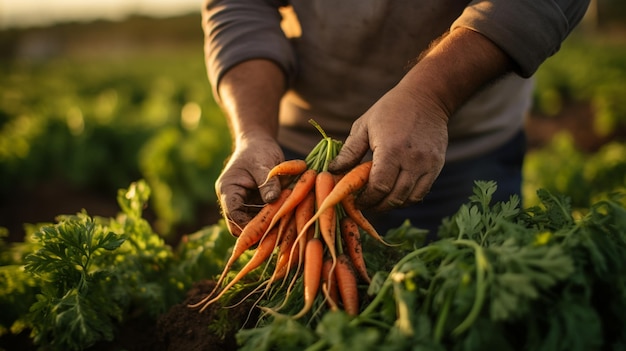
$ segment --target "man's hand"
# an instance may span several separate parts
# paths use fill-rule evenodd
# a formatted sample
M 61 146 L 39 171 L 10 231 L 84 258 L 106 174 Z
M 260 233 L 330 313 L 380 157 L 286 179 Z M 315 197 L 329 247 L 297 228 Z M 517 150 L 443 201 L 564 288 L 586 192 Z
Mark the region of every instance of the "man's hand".
M 373 164 L 368 184 L 357 200 L 360 206 L 383 210 L 409 205 L 419 201 L 425 196 L 443 167 L 447 145 L 447 120 L 463 103 L 484 86 L 512 70 L 513 62 L 509 56 L 490 40 L 481 34 L 468 29 L 460 27 L 441 38 L 397 84 L 354 123 L 351 132 L 338 156 L 330 166 L 332 172 L 346 171 L 362 160 L 369 148 L 373 153 Z
M 265 203 L 273 202 L 279 195 L 281 188 L 277 178 L 273 178 L 259 189 L 259 185 L 263 183 L 270 169 L 283 160 L 283 152 L 273 138 L 254 138 L 241 140 L 234 151 L 216 183 L 216 191 L 223 215 L 232 234 L 238 236 L 242 229 Z
M 373 152 L 373 164 L 368 184 L 358 198 L 359 206 L 383 211 L 412 204 L 421 200 L 429 190 L 442 168 L 444 163 L 448 140 L 446 112 L 434 102 L 418 98 L 402 87 L 396 87 L 386 94 L 353 124 L 351 131 L 340 153 L 330 165 L 330 170 L 334 172 L 346 171 L 360 161 L 370 148 Z

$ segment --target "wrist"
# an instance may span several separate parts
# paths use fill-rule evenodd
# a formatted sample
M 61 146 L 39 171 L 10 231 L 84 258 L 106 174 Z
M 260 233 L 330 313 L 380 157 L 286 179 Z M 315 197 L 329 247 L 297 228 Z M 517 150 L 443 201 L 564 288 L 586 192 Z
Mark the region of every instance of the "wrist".
M 411 91 L 413 95 L 425 100 L 445 111 L 446 116 L 450 116 L 466 101 L 480 89 L 512 70 L 512 62 L 508 55 L 490 40 L 479 33 L 463 28 L 458 28 L 443 37 L 427 51 L 402 80 L 399 85 Z
M 235 146 L 240 147 L 250 147 L 250 145 L 256 145 L 253 147 L 259 147 L 259 145 L 277 144 L 276 135 L 268 131 L 261 129 L 251 129 L 244 132 L 240 132 L 234 135 L 234 140 Z
M 245 61 L 231 68 L 223 77 L 218 88 L 221 98 L 221 106 L 228 118 L 229 124 L 235 145 L 250 141 L 275 140 L 278 133 L 278 114 L 280 101 L 285 90 L 285 78 L 281 69 L 271 61 L 260 59 Z

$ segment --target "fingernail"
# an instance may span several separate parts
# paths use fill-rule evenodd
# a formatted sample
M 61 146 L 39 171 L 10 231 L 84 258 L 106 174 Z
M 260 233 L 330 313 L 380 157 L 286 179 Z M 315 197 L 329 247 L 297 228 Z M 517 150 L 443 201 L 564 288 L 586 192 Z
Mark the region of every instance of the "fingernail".
M 265 202 L 270 202 L 276 199 L 277 198 L 277 194 L 276 191 L 272 190 L 268 190 L 270 191 L 265 192 L 263 198 Z

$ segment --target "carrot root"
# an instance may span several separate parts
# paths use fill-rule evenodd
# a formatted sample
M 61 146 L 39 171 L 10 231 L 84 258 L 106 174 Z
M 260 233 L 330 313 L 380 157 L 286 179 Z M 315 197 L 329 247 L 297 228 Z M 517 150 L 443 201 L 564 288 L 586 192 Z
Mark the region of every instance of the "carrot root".
M 281 193 L 279 197 L 275 202 L 265 205 L 257 215 L 246 225 L 236 241 L 231 254 L 222 272 L 217 281 L 214 289 L 203 299 L 197 303 L 188 305 L 191 308 L 196 308 L 206 303 L 218 291 L 226 276 L 234 264 L 244 252 L 254 245 L 261 241 L 263 237 L 267 235 L 267 228 L 271 219 L 282 205 L 286 199 L 291 193 L 291 189 L 284 189 Z
M 357 225 L 351 217 L 345 217 L 340 220 L 341 229 L 341 233 L 349 259 L 350 258 L 355 269 L 361 278 L 369 284 L 372 280 L 369 276 L 363 254 L 360 231 Z
M 355 197 L 352 193 L 341 200 L 341 204 L 346 213 L 357 225 L 360 228 L 366 233 L 374 239 L 383 244 L 387 246 L 398 246 L 393 244 L 386 242 L 376 229 L 356 206 L 355 201 Z
M 257 268 L 270 257 L 276 246 L 278 230 L 272 230 L 269 234 L 262 239 L 255 251 L 253 255 L 247 263 L 226 286 L 222 289 L 220 293 L 210 300 L 205 302 L 200 310 L 200 312 L 204 311 L 208 306 L 217 301 L 231 288 L 245 276 L 253 270 Z
M 294 320 L 302 317 L 309 312 L 312 307 L 319 289 L 323 260 L 323 245 L 321 240 L 315 238 L 307 242 L 305 257 L 303 277 L 304 291 L 304 306 L 298 313 L 293 316 Z
M 339 294 L 337 286 L 337 281 L 332 259 L 328 258 L 324 260 L 322 268 L 322 287 L 324 292 L 326 296 L 326 300 L 329 307 L 334 310 L 338 308 L 337 306 L 339 299 Z
M 350 260 L 345 254 L 340 254 L 337 260 L 336 271 L 336 277 L 338 286 L 339 294 L 341 297 L 343 308 L 349 315 L 356 316 L 359 312 L 359 298 L 357 286 L 357 277 Z

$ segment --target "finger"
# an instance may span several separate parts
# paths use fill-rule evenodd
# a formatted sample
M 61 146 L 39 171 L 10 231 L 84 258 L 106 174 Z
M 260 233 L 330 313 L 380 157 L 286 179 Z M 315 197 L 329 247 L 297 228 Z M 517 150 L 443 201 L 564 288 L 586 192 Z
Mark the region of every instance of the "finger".
M 358 126 L 360 126 L 358 121 L 353 124 L 350 134 L 346 139 L 338 154 L 330 163 L 328 167 L 329 171 L 333 173 L 339 173 L 347 171 L 357 165 L 363 158 L 369 150 L 369 140 L 367 130 Z
M 379 201 L 370 204 L 370 208 L 376 211 L 387 211 L 396 208 L 404 207 L 410 205 L 409 197 L 410 197 L 416 184 L 420 178 L 418 174 L 415 172 L 404 169 L 400 169 L 397 176 L 394 180 L 390 178 L 385 180 L 391 181 L 391 190 L 382 196 Z
M 392 190 L 378 203 L 374 205 L 375 209 L 379 211 L 387 211 L 395 208 L 399 208 L 407 206 L 410 204 L 409 198 L 412 194 L 415 187 L 421 177 L 418 175 L 416 180 L 416 173 L 408 170 L 401 170 L 396 180 Z
M 419 202 L 423 200 L 430 190 L 434 182 L 438 176 L 439 172 L 430 172 L 419 178 L 413 189 L 410 193 L 409 197 L 407 199 L 407 204 L 414 204 Z
M 232 235 L 238 236 L 241 230 L 250 219 L 252 215 L 249 211 L 246 202 L 249 197 L 249 191 L 243 186 L 232 183 L 223 183 L 222 181 L 218 181 L 216 185 L 216 191 L 222 213 L 222 214 Z
M 379 153 L 373 153 L 373 161 L 368 182 L 362 192 L 358 197 L 357 200 L 358 205 L 364 208 L 373 208 L 380 204 L 382 200 L 390 194 L 401 170 L 398 158 L 389 156 L 383 156 Z
M 430 163 L 425 161 L 417 164 L 422 164 L 430 166 L 423 168 L 426 170 L 421 177 L 418 178 L 413 189 L 411 190 L 410 194 L 407 199 L 408 204 L 414 204 L 421 201 L 426 195 L 430 190 L 432 186 L 436 180 L 439 176 L 444 166 L 444 158 L 443 153 L 440 158 L 433 158 Z
M 243 205 L 243 199 L 237 195 L 226 196 L 225 194 L 219 197 L 222 210 L 222 215 L 226 223 L 230 233 L 235 236 L 239 236 L 243 228 L 249 222 L 251 218 Z
M 434 168 L 420 174 L 420 171 L 416 169 L 401 170 L 400 174 L 397 179 L 393 189 L 389 193 L 389 195 L 373 207 L 376 211 L 387 211 L 396 208 L 400 208 L 410 206 L 422 201 L 431 188 L 433 184 L 440 172 L 440 168 Z
M 281 157 L 275 164 L 269 166 L 264 164 L 253 167 L 247 170 L 253 179 L 260 194 L 261 198 L 263 202 L 268 203 L 272 202 L 277 199 L 280 194 L 281 189 L 281 185 L 279 179 L 275 177 L 270 179 L 266 181 L 268 174 L 272 167 L 283 161 Z
M 415 179 L 412 175 L 415 173 L 408 171 L 403 171 L 396 184 L 396 186 L 389 196 L 375 206 L 374 210 L 381 211 L 386 211 L 413 205 L 422 201 L 429 191 L 438 175 L 438 172 L 427 172 Z M 410 184 L 414 184 L 410 190 Z M 399 180 L 403 178 L 406 180 Z

